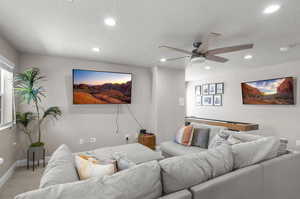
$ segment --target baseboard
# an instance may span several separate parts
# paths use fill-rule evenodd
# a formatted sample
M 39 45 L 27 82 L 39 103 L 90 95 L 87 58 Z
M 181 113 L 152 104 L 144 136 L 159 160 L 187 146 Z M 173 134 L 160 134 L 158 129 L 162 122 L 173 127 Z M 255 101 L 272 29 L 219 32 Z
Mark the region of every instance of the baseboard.
M 27 160 L 25 159 L 21 160 L 18 160 L 8 169 L 4 175 L 0 177 L 0 190 L 1 188 L 11 177 L 15 171 L 16 168 L 18 167 L 22 167 L 27 165 Z M 50 156 L 46 156 L 45 159 L 45 161 L 47 164 L 50 158 Z M 32 165 L 31 161 L 30 164 L 31 165 Z
M 27 160 L 25 159 L 21 160 L 19 160 L 17 161 L 17 165 L 15 166 L 20 167 L 27 166 Z M 45 159 L 45 161 L 47 164 L 51 156 L 46 156 Z M 30 165 L 32 165 L 32 161 L 30 161 Z
M 3 176 L 0 177 L 0 190 L 4 184 L 8 181 L 13 174 L 15 170 L 15 169 L 17 166 L 17 160 L 6 172 Z

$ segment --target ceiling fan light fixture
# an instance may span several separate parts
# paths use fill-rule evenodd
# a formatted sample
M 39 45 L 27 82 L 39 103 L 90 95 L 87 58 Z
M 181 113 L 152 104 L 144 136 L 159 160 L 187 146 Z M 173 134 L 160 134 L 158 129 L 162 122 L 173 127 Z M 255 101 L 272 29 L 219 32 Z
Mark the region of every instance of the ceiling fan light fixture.
M 253 58 L 253 55 L 247 54 L 249 55 L 245 55 L 244 58 L 244 59 L 249 60 Z
M 277 12 L 281 7 L 281 5 L 277 4 L 273 4 L 271 5 L 266 7 L 263 11 L 264 14 L 271 14 Z
M 205 62 L 205 58 L 200 56 L 196 56 L 198 57 L 192 57 L 190 61 L 193 63 L 195 62 L 200 63 L 204 63 Z

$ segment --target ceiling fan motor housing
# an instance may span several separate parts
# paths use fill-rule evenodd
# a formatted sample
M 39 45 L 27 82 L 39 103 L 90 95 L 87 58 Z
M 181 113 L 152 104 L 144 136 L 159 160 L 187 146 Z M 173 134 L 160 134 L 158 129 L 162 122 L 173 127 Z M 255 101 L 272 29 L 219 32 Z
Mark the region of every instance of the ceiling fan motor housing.
M 201 46 L 202 42 L 193 42 L 193 47 L 198 48 Z

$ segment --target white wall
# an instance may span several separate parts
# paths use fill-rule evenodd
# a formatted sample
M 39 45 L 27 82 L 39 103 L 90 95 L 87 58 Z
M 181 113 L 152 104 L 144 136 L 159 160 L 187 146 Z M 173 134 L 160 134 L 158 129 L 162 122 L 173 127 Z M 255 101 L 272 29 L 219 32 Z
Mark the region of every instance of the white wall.
M 158 67 L 153 68 L 153 105 L 154 123 L 153 125 L 155 133 L 159 134 L 158 143 L 163 141 L 172 140 L 175 134 L 179 127 L 183 125 L 184 121 L 185 111 L 185 105 L 180 105 L 179 98 L 185 99 L 185 84 L 184 77 L 185 71 L 178 69 L 173 69 Z
M 268 66 L 254 69 L 242 70 L 230 70 L 229 68 L 227 73 L 220 74 L 216 71 L 212 71 L 207 75 L 202 74 L 197 68 L 188 68 L 186 71 L 186 80 L 188 81 L 187 92 L 187 115 L 207 118 L 236 121 L 258 123 L 264 134 L 269 135 L 274 135 L 280 137 L 285 137 L 289 139 L 290 147 L 300 149 L 299 147 L 296 147 L 296 140 L 300 140 L 300 128 L 299 124 L 300 120 L 300 103 L 299 99 L 300 91 L 300 61 L 271 66 Z M 287 76 L 292 76 L 297 79 L 296 94 L 296 105 L 242 105 L 241 82 L 255 80 L 260 80 Z M 225 93 L 223 96 L 223 107 L 195 106 L 194 99 L 194 86 L 197 84 L 216 83 L 219 82 L 225 82 Z
M 18 145 L 13 145 L 16 141 L 16 134 L 15 128 L 10 129 L 0 130 L 0 157 L 4 158 L 4 164 L 0 166 L 0 177 L 6 172 L 13 163 L 17 160 L 18 156 L 17 151 Z M 0 36 L 0 55 L 4 57 L 16 65 L 18 64 L 18 52 L 5 40 Z
M 48 122 L 47 127 L 43 129 L 43 140 L 46 142 L 48 153 L 51 153 L 55 148 L 64 143 L 70 146 L 73 152 L 95 149 L 100 147 L 117 145 L 121 144 L 125 144 L 125 135 L 129 134 L 132 142 L 140 128 L 129 114 L 126 105 L 120 105 L 121 109 L 121 113 L 119 121 L 120 132 L 116 134 L 116 126 L 115 122 L 117 109 L 117 105 L 72 105 L 72 69 L 75 68 L 104 71 L 127 72 L 133 73 L 133 80 L 132 103 L 130 107 L 145 129 L 151 129 L 152 85 L 152 74 L 150 68 L 136 67 L 118 65 L 75 59 L 27 54 L 23 54 L 20 58 L 21 71 L 28 67 L 36 67 L 40 68 L 42 74 L 47 75 L 47 81 L 43 83 L 47 92 L 47 97 L 44 101 L 44 107 L 53 106 L 58 106 L 62 109 L 63 115 L 61 119 L 56 122 Z M 93 144 L 87 144 L 79 145 L 79 138 L 87 139 L 91 137 L 97 138 L 97 142 Z M 22 105 L 23 109 L 27 105 Z

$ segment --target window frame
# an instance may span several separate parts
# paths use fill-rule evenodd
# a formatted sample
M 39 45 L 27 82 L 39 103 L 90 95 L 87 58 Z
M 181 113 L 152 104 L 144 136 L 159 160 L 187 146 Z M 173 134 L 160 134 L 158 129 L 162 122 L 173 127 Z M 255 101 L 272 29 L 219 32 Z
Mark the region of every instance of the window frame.
M 3 85 L 5 85 L 4 79 L 3 75 L 2 70 L 5 70 L 11 73 L 14 80 L 14 71 L 15 65 L 7 59 L 1 55 L 0 56 L 0 82 L 1 80 L 0 87 L 1 106 L 0 112 L 1 116 L 0 127 L 0 131 L 4 130 L 8 128 L 12 128 L 15 123 L 16 125 L 16 111 L 15 100 L 14 89 L 13 87 L 12 94 L 12 121 L 6 123 L 2 123 L 4 122 L 4 111 L 3 109 L 4 105 L 4 101 L 3 99 L 5 94 L 4 93 L 4 89 Z M 13 81 L 12 84 L 14 83 Z

